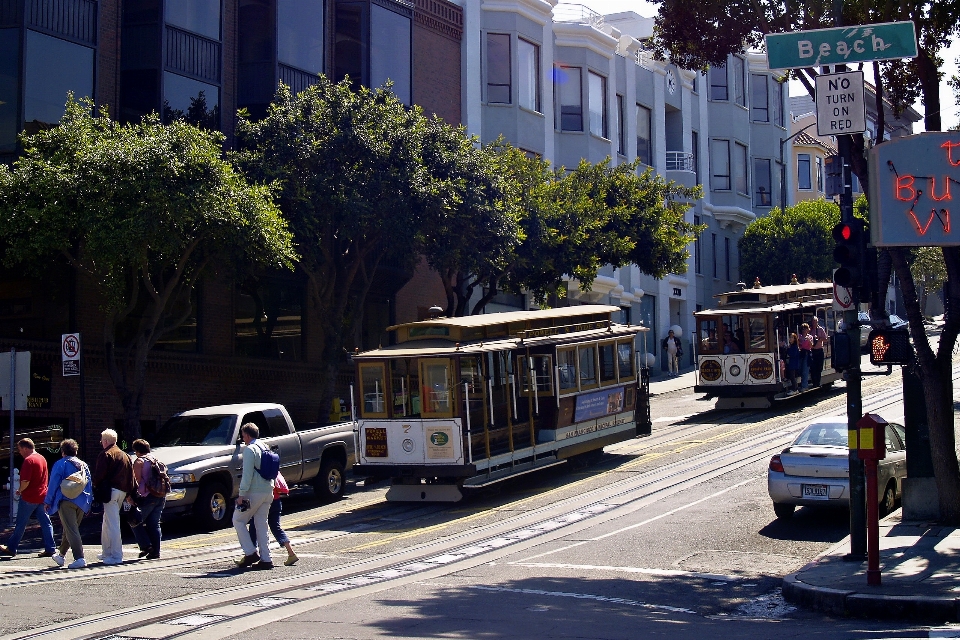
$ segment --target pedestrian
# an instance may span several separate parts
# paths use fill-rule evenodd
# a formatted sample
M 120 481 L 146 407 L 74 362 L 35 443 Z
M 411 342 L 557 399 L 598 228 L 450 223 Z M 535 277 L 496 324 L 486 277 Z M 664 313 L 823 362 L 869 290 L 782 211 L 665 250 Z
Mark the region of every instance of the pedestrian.
M 18 451 L 23 459 L 20 471 L 20 484 L 15 495 L 20 500 L 14 530 L 6 545 L 0 545 L 0 556 L 15 557 L 24 532 L 30 517 L 34 516 L 39 524 L 44 545 L 44 551 L 37 557 L 52 557 L 55 552 L 55 545 L 52 524 L 43 506 L 47 494 L 49 477 L 47 463 L 44 457 L 35 451 L 34 442 L 29 438 L 22 438 L 17 444 Z
M 672 329 L 668 331 L 668 336 L 663 340 L 662 345 L 667 355 L 668 369 L 670 374 L 675 376 L 679 374 L 679 357 L 682 355 L 681 344 L 680 340 L 674 334 Z
M 811 355 L 811 366 L 810 377 L 812 387 L 818 387 L 821 385 L 821 376 L 824 364 L 824 347 L 827 340 L 827 334 L 825 330 L 819 323 L 818 317 L 814 315 L 811 320 L 810 325 L 811 334 L 813 341 Z
M 800 361 L 801 391 L 806 391 L 809 387 L 810 366 L 812 357 L 811 355 L 813 343 L 813 338 L 810 332 L 810 326 L 806 323 L 802 323 L 800 330 L 800 335 L 798 339 L 798 344 L 800 352 Z
M 281 527 L 280 520 L 282 509 L 283 498 L 289 494 L 289 488 L 280 472 L 274 483 L 273 499 L 268 515 L 268 524 L 277 542 L 286 549 L 288 556 L 284 562 L 284 566 L 293 566 L 299 559 L 293 550 L 289 537 Z M 255 522 L 251 520 L 249 527 L 250 536 L 252 541 L 257 541 L 256 526 Z
M 260 475 L 259 470 L 264 445 L 258 441 L 259 429 L 254 423 L 246 423 L 241 428 L 241 437 L 245 445 L 242 454 L 242 472 L 240 486 L 232 521 L 245 557 L 236 562 L 239 568 L 272 569 L 273 565 L 270 553 L 267 521 L 270 508 L 273 501 L 274 480 L 268 480 Z M 258 545 L 254 546 L 247 526 L 252 518 L 256 524 L 257 539 Z
M 78 445 L 74 439 L 66 439 L 60 442 L 60 458 L 51 469 L 49 486 L 44 506 L 48 514 L 52 511 L 57 511 L 63 531 L 62 539 L 57 550 L 52 559 L 60 567 L 64 566 L 66 553 L 68 548 L 72 550 L 74 561 L 68 565 L 69 569 L 84 568 L 86 564 L 79 527 L 85 515 L 89 513 L 92 502 L 92 479 L 90 470 L 87 464 L 77 457 Z M 75 497 L 71 498 L 63 494 L 62 481 L 75 476 L 86 481 L 82 491 Z
M 131 527 L 140 550 L 139 558 L 158 559 L 160 555 L 161 532 L 160 521 L 165 502 L 165 495 L 158 495 L 152 490 L 154 477 L 158 472 L 154 462 L 149 442 L 143 439 L 137 439 L 131 444 L 137 459 L 133 462 L 133 469 L 136 482 L 136 490 L 126 498 L 128 503 L 139 508 L 139 521 L 135 523 Z
M 127 494 L 135 489 L 132 463 L 129 456 L 117 446 L 117 432 L 112 429 L 105 429 L 101 434 L 101 445 L 103 450 L 99 453 L 95 462 L 93 474 L 93 495 L 95 500 L 103 504 L 103 518 L 101 530 L 101 541 L 102 553 L 98 556 L 105 565 L 115 565 L 123 562 L 123 554 L 120 524 L 120 511 Z
M 800 365 L 801 355 L 798 342 L 798 336 L 795 332 L 790 334 L 789 343 L 787 350 L 787 376 L 791 384 L 791 393 L 796 394 L 799 389 L 799 385 Z

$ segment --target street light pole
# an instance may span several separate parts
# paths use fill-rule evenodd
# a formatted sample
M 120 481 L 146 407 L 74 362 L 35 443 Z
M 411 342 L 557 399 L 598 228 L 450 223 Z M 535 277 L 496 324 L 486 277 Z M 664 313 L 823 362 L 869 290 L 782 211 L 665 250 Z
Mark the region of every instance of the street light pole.
M 816 121 L 804 127 L 795 133 L 786 138 L 781 138 L 779 144 L 780 166 L 781 173 L 780 196 L 781 212 L 785 212 L 786 204 L 786 167 L 784 157 L 784 147 L 786 143 L 798 135 L 816 124 Z

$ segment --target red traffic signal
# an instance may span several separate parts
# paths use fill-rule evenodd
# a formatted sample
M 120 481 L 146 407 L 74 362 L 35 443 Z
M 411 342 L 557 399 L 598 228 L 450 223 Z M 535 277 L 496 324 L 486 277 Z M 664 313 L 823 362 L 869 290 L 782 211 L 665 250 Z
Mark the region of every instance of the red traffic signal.
M 875 329 L 869 334 L 868 343 L 871 363 L 875 365 L 904 365 L 911 364 L 914 360 L 914 351 L 910 342 L 909 332 L 904 329 Z
M 840 266 L 834 274 L 834 281 L 837 285 L 849 288 L 860 286 L 862 282 L 862 264 L 864 248 L 863 235 L 863 222 L 858 220 L 837 223 L 831 232 L 837 244 L 834 250 L 834 259 Z

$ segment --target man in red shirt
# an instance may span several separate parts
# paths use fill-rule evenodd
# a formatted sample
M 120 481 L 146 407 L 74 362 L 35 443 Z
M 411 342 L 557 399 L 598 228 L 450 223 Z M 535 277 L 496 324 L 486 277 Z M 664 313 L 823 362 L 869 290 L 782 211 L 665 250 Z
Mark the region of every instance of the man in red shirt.
M 56 549 L 51 521 L 43 507 L 48 487 L 48 471 L 46 459 L 35 451 L 35 445 L 31 439 L 23 438 L 18 443 L 18 451 L 24 460 L 20 472 L 20 483 L 16 495 L 19 499 L 17 518 L 14 531 L 6 545 L 0 545 L 0 556 L 12 557 L 17 555 L 18 546 L 31 515 L 35 515 L 40 527 L 44 545 L 44 550 L 38 557 L 51 557 Z

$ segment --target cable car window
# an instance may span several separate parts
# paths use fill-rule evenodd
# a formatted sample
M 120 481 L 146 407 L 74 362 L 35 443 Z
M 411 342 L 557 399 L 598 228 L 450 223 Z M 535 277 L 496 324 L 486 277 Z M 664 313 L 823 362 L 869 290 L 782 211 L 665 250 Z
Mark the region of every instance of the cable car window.
M 749 316 L 747 320 L 747 329 L 749 337 L 749 347 L 750 351 L 758 351 L 765 352 L 770 350 L 768 343 L 766 332 L 766 318 L 763 316 Z
M 635 378 L 635 374 L 633 366 L 635 360 L 633 354 L 634 353 L 632 340 L 628 342 L 617 342 L 617 349 L 618 371 L 620 381 L 629 380 Z
M 718 321 L 715 319 L 699 319 L 700 354 L 716 354 L 720 353 L 720 339 L 718 331 Z
M 530 388 L 531 372 L 537 395 L 553 395 L 552 357 L 548 355 L 533 355 L 528 357 L 522 356 L 517 360 L 517 366 L 521 383 L 521 393 L 529 396 Z
M 598 349 L 599 363 L 600 384 L 612 384 L 617 382 L 617 369 L 615 355 L 616 346 L 614 342 L 600 344 Z
M 359 368 L 362 399 L 362 414 L 364 418 L 387 417 L 385 374 L 385 367 L 383 363 L 360 363 Z
M 393 399 L 393 417 L 413 416 L 420 414 L 420 398 L 418 392 L 418 375 L 414 361 L 403 359 L 395 359 L 390 361 L 392 391 Z
M 597 377 L 596 348 L 593 344 L 589 346 L 582 346 L 578 348 L 579 354 L 579 363 L 580 385 L 581 389 L 597 386 L 598 382 Z
M 451 363 L 449 359 L 420 359 L 421 385 L 421 413 L 423 417 L 453 417 L 453 402 L 452 391 L 450 387 L 450 377 Z
M 578 389 L 576 361 L 576 350 L 572 348 L 558 349 L 557 358 L 559 385 L 560 392 Z

